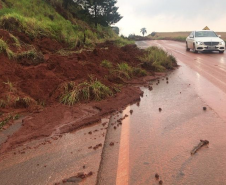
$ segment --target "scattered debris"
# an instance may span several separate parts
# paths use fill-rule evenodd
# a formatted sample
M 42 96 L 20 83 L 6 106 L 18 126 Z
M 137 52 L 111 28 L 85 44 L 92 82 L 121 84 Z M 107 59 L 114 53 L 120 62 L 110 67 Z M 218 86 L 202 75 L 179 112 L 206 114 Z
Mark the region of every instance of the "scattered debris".
M 101 142 L 100 144 L 98 144 L 92 148 L 95 149 L 93 150 L 97 150 L 99 147 L 103 147 L 102 146 Z
M 170 82 L 167 81 L 166 83 L 168 84 Z
M 155 175 L 156 180 L 157 179 L 159 179 L 159 174 L 157 172 Z
M 133 110 L 130 110 L 130 114 L 133 114 Z
M 162 110 L 162 108 L 159 108 L 159 112 L 163 111 Z
M 147 88 L 151 91 L 154 89 L 152 88 L 154 87 L 150 86 Z
M 193 155 L 202 147 L 209 144 L 209 141 L 207 140 L 200 140 L 200 143 L 195 147 L 194 148 L 191 152 L 191 155 Z
M 68 183 L 72 182 L 70 183 L 77 183 L 75 184 L 79 183 L 78 179 L 84 179 L 93 175 L 93 172 L 92 171 L 87 174 L 83 173 L 85 172 L 80 172 L 76 174 L 78 175 L 69 178 L 67 179 L 63 179 L 62 182 L 65 183 L 70 182 Z M 59 183 L 55 183 L 55 185 L 61 184 Z
M 93 133 L 91 131 L 87 133 L 91 135 Z
M 114 146 L 114 142 L 112 142 L 108 145 L 113 146 Z
M 206 111 L 208 109 L 205 107 L 203 107 L 203 110 Z
M 160 179 L 159 184 L 162 185 L 163 183 L 162 179 L 161 181 Z

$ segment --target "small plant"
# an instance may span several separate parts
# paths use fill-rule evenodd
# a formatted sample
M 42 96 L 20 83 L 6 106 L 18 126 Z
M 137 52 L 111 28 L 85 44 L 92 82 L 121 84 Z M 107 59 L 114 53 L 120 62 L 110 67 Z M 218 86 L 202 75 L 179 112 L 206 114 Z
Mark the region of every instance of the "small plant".
M 147 75 L 147 71 L 139 67 L 135 67 L 134 69 L 133 67 L 133 74 L 136 76 L 143 77 L 141 76 L 146 76 Z
M 104 60 L 101 62 L 101 66 L 107 68 L 112 68 L 113 66 L 113 65 L 110 61 L 106 60 Z
M 6 107 L 6 103 L 5 100 L 1 99 L 0 100 L 0 108 L 5 108 Z
M 27 96 L 22 98 L 20 97 L 18 97 L 15 101 L 15 106 L 21 106 L 25 108 L 26 108 L 33 104 L 36 104 L 36 101 L 33 99 Z
M 46 105 L 46 104 L 45 100 L 38 100 L 38 105 L 42 106 L 43 107 L 47 106 Z
M 12 51 L 10 49 L 7 44 L 4 40 L 0 39 L 0 53 L 5 52 L 7 55 L 9 59 L 11 59 L 15 58 L 15 53 Z
M 109 87 L 106 86 L 100 82 L 101 81 L 91 79 L 89 82 L 84 82 L 77 85 L 73 82 L 66 83 L 62 85 L 64 91 L 63 95 L 60 96 L 60 102 L 71 106 L 80 101 L 85 100 L 94 100 L 98 101 L 103 99 L 113 94 Z
M 17 48 L 21 48 L 21 45 L 19 41 L 14 35 L 10 34 L 8 35 L 14 40 L 15 44 L 14 44 Z
M 118 76 L 123 79 L 130 79 L 132 75 L 132 71 L 133 72 L 131 65 L 130 67 L 127 63 L 122 63 L 118 64 L 116 69 L 115 72 L 118 73 Z
M 1 128 L 12 120 L 18 120 L 20 116 L 19 114 L 11 115 L 13 114 L 8 114 L 4 119 L 0 120 L 0 129 L 3 129 Z M 1 115 L 4 116 L 4 115 L 5 114 Z
M 8 86 L 10 92 L 12 92 L 16 90 L 16 89 L 13 84 L 13 83 L 8 80 L 7 82 L 3 82 L 4 84 Z

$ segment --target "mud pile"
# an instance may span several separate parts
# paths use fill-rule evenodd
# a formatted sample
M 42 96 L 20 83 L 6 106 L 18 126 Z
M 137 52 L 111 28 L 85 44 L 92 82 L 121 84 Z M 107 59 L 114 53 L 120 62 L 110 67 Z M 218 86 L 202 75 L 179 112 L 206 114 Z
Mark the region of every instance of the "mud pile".
M 10 137 L 2 147 L 2 151 L 15 146 L 29 140 L 45 136 L 63 133 L 76 129 L 84 125 L 92 123 L 99 120 L 104 115 L 111 113 L 132 102 L 137 101 L 142 93 L 138 88 L 132 87 L 127 87 L 126 83 L 120 82 L 122 86 L 128 88 L 122 88 L 121 92 L 100 102 L 82 102 L 72 107 L 67 106 L 59 103 L 59 87 L 62 83 L 72 81 L 76 83 L 80 83 L 90 79 L 90 77 L 97 79 L 107 86 L 112 87 L 119 83 L 117 79 L 108 77 L 112 74 L 109 69 L 101 65 L 103 60 L 109 60 L 115 68 L 119 63 L 125 62 L 134 67 L 139 66 L 141 62 L 138 58 L 145 52 L 137 48 L 136 45 L 129 45 L 119 48 L 112 41 L 97 45 L 95 49 L 91 49 L 79 48 L 75 51 L 68 50 L 66 44 L 55 41 L 45 37 L 36 39 L 30 38 L 23 33 L 13 32 L 10 33 L 5 30 L 0 30 L 0 34 L 3 40 L 7 43 L 8 47 L 17 57 L 8 58 L 7 52 L 0 53 L 0 59 L 1 63 L 0 72 L 0 100 L 7 100 L 8 106 L 0 105 L 0 115 L 7 115 L 7 113 L 19 113 L 22 115 L 27 112 L 33 113 L 32 115 L 23 119 L 21 129 Z

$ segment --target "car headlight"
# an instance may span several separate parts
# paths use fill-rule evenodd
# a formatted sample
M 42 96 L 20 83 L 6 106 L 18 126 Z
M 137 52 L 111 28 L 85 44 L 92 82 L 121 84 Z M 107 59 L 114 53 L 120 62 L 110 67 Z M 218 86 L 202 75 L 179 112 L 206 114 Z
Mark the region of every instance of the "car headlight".
M 203 45 L 203 42 L 197 41 L 196 43 L 199 45 Z
M 225 45 L 225 43 L 226 42 L 223 41 L 219 42 L 219 45 Z

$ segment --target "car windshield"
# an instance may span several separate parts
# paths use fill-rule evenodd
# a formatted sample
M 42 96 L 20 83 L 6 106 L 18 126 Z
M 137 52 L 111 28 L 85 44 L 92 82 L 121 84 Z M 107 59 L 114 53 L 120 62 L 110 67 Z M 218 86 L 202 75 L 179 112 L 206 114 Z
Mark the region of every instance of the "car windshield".
M 216 32 L 210 31 L 196 31 L 195 33 L 195 37 L 219 37 L 214 33 Z

